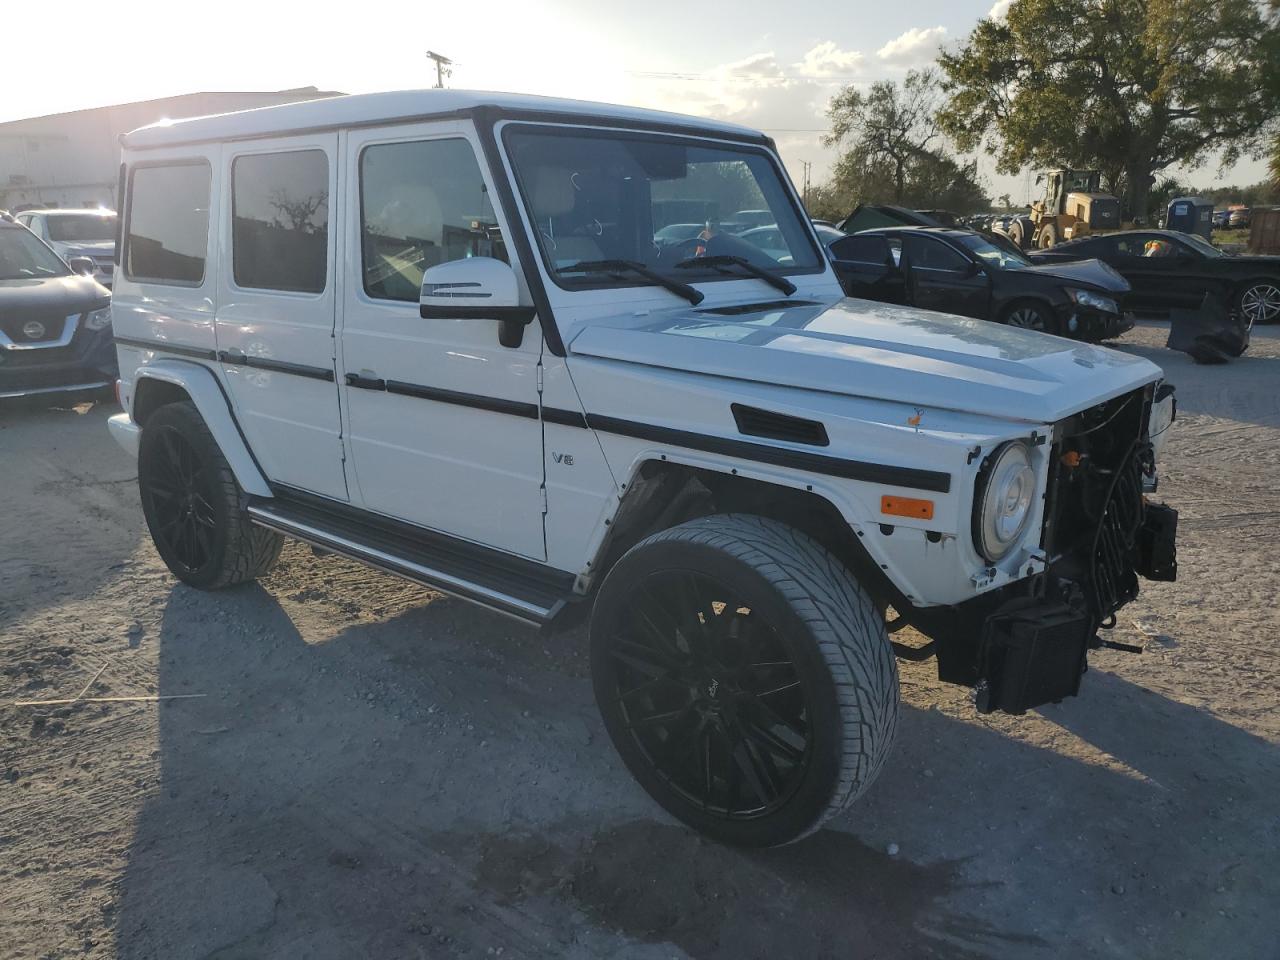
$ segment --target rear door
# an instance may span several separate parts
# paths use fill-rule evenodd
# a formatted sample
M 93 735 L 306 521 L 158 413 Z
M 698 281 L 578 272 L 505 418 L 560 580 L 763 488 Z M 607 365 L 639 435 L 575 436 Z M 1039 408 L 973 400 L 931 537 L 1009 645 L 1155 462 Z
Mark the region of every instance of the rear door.
M 892 303 L 903 304 L 907 301 L 905 278 L 899 265 L 900 249 L 892 252 L 889 238 L 882 234 L 855 234 L 833 242 L 830 247 L 833 266 L 847 296 Z
M 986 319 L 990 300 L 990 280 L 980 266 L 948 244 L 936 238 L 904 231 L 904 259 L 906 264 L 909 296 L 912 305 L 929 310 Z
M 216 323 L 218 353 L 238 419 L 260 464 L 270 480 L 338 500 L 347 500 L 334 347 L 336 271 L 335 241 L 340 223 L 329 199 L 337 194 L 337 134 L 328 133 L 248 142 L 224 146 L 221 163 L 224 184 L 221 218 L 222 268 L 219 272 Z

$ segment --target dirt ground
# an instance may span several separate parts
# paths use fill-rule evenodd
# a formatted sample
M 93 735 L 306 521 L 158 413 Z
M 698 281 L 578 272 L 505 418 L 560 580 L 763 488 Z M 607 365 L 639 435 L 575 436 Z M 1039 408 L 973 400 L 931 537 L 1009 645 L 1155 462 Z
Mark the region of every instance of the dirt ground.
M 1115 639 L 1146 645 L 1142 655 L 1097 651 L 1080 697 L 1021 717 L 976 716 L 965 690 L 938 684 L 932 663 L 901 665 L 905 706 L 895 754 L 881 779 L 849 814 L 806 842 L 774 851 L 741 852 L 705 843 L 666 817 L 632 781 L 612 752 L 592 703 L 581 632 L 547 638 L 498 617 L 293 543 L 265 582 L 210 596 L 174 583 L 145 536 L 131 464 L 105 431 L 109 407 L 0 406 L 0 958 L 241 958 L 606 957 L 629 958 L 1273 958 L 1280 957 L 1280 690 L 1280 549 L 1280 329 L 1257 331 L 1247 360 L 1206 368 L 1164 349 L 1165 327 L 1145 323 L 1121 347 L 1156 360 L 1179 387 L 1181 413 L 1166 456 L 1161 494 L 1181 511 L 1181 582 L 1151 585 L 1121 616 Z M 73 697 L 101 670 L 88 695 L 192 694 L 166 703 L 14 707 L 14 699 Z

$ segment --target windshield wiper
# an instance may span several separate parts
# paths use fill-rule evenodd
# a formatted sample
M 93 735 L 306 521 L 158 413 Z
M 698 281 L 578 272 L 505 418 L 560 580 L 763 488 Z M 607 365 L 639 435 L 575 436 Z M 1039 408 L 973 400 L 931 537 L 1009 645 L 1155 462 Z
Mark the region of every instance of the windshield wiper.
M 686 299 L 693 305 L 700 304 L 706 296 L 691 286 L 663 275 L 649 268 L 640 262 L 622 259 L 601 259 L 603 260 L 582 261 L 560 268 L 559 273 L 571 273 L 575 272 L 619 274 L 629 272 L 645 278 Z
M 712 255 L 708 256 L 688 258 L 676 264 L 675 268 L 693 268 L 699 266 L 708 266 L 714 268 L 722 268 L 730 266 L 737 266 L 753 276 L 764 281 L 789 296 L 795 293 L 798 287 L 781 275 L 760 267 L 743 257 L 732 255 Z

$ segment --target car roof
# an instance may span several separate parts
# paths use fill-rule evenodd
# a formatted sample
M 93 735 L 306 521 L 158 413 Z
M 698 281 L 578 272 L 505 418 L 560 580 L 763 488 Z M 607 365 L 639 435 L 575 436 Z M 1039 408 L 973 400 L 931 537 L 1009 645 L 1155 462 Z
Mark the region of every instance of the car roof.
M 199 142 L 259 138 L 307 131 L 408 121 L 467 117 L 485 109 L 501 117 L 569 121 L 606 118 L 615 123 L 679 128 L 768 144 L 764 133 L 736 124 L 653 110 L 575 100 L 506 93 L 444 89 L 428 89 L 339 96 L 182 120 L 165 120 L 133 130 L 120 139 L 127 149 L 147 149 Z
M 962 227 L 931 226 L 901 225 L 897 226 L 870 228 L 851 235 L 852 236 L 882 234 L 902 232 L 919 233 L 955 238 L 966 236 L 979 235 L 977 231 Z

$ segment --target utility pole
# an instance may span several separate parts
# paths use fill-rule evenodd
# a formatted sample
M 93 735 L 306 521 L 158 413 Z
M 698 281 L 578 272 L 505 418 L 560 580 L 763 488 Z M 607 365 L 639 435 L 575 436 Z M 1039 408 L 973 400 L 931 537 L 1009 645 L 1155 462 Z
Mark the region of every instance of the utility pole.
M 452 60 L 445 56 L 429 50 L 426 53 L 427 58 L 435 62 L 437 77 L 436 88 L 441 89 L 444 87 L 444 78 L 451 75 L 451 71 Z
M 802 161 L 802 200 L 807 212 L 809 202 L 810 182 L 812 162 Z

